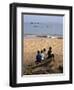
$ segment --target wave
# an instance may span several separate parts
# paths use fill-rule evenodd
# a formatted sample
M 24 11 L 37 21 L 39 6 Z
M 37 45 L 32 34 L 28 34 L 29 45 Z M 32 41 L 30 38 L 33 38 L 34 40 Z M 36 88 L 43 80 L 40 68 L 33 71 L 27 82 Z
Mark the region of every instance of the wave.
M 61 35 L 36 35 L 28 34 L 23 36 L 25 37 L 23 38 L 33 38 L 37 37 L 46 38 L 55 38 L 62 39 L 64 37 Z

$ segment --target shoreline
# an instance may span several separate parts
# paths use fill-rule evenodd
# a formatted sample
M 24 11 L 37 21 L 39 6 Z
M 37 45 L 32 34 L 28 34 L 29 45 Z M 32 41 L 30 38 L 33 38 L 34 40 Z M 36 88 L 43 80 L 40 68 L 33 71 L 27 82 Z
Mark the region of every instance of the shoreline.
M 47 39 L 45 38 L 49 39 L 47 38 L 55 39 L 53 38 L 58 39 L 63 39 L 63 37 L 59 36 L 24 36 L 24 39 L 36 38 L 44 38 Z

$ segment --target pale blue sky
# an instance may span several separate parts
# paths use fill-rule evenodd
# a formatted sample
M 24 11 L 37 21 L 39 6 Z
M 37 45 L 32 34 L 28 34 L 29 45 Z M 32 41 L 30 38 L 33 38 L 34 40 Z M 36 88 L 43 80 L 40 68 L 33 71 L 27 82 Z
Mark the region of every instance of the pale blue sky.
M 56 34 L 63 35 L 63 16 L 52 16 L 48 15 L 50 16 L 42 15 L 25 15 L 24 13 L 23 18 L 23 26 L 24 34 L 30 34 L 43 35 L 41 34 L 46 35 L 53 34 L 51 35 Z

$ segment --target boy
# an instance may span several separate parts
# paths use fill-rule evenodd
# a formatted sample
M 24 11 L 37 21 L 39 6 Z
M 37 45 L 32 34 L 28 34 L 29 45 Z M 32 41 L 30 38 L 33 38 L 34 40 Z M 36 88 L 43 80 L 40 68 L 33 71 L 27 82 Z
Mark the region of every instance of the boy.
M 44 60 L 45 58 L 45 56 L 42 49 L 41 52 L 41 60 Z
M 49 47 L 49 49 L 47 53 L 48 57 L 46 58 L 48 59 L 52 57 L 54 58 L 54 54 L 52 52 L 52 47 Z
M 41 62 L 41 55 L 39 50 L 38 49 L 36 57 L 36 61 L 37 63 Z

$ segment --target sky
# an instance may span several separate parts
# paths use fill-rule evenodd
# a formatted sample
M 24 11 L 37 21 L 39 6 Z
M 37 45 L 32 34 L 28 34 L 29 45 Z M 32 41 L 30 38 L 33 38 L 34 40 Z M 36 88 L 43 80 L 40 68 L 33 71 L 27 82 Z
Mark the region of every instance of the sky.
M 54 34 L 59 35 L 63 35 L 63 17 L 65 16 L 60 16 L 48 15 L 50 16 L 42 15 L 25 15 L 24 13 L 23 18 L 23 26 L 24 34 L 29 34 L 42 35 L 56 35 Z

